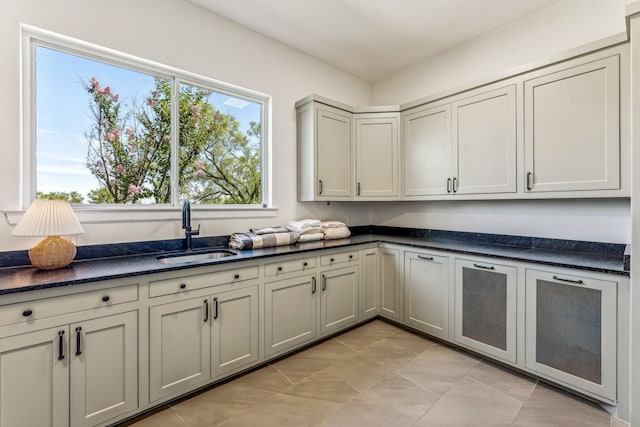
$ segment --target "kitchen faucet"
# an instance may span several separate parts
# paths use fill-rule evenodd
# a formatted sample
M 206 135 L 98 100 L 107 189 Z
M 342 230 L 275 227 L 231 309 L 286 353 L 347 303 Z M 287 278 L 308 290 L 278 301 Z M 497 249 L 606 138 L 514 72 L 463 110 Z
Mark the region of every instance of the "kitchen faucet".
M 198 225 L 198 229 L 192 232 L 191 221 L 191 211 L 190 204 L 188 198 L 183 199 L 182 216 L 182 227 L 185 231 L 185 235 L 186 239 L 185 244 L 185 250 L 189 251 L 192 250 L 192 236 L 199 235 L 200 225 Z

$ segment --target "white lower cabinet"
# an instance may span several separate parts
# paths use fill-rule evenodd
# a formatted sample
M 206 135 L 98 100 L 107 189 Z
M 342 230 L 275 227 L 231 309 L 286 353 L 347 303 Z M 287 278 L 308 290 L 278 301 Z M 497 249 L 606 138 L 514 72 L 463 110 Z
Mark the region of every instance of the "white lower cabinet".
M 325 271 L 320 274 L 320 336 L 325 335 L 329 333 L 337 331 L 357 322 L 358 318 L 358 265 L 354 266 Z
M 374 317 L 379 314 L 379 286 L 380 282 L 379 253 L 378 248 L 373 248 L 362 251 L 361 264 L 361 272 L 359 288 L 360 321 Z
M 404 296 L 405 300 L 404 315 L 404 321 L 407 325 L 440 338 L 447 339 L 449 332 L 448 322 L 449 292 L 449 258 L 425 252 L 413 252 L 405 251 L 404 258 Z
M 150 307 L 150 398 L 151 402 L 187 391 L 253 362 L 258 359 L 258 285 L 254 285 L 206 296 Z
M 130 412 L 138 408 L 138 311 L 132 311 L 9 337 L 0 339 L 0 423 L 2 427 L 25 426 L 91 426 Z
M 229 291 L 218 294 L 212 298 L 211 331 L 211 375 L 214 379 L 231 373 L 258 360 L 259 354 L 258 348 L 259 344 L 259 321 L 258 286 L 251 287 Z
M 300 346 L 317 338 L 317 299 L 318 287 L 315 275 L 306 275 L 298 277 L 265 284 L 264 310 L 265 318 L 264 330 L 265 356 L 271 356 Z
M 616 360 L 617 330 L 616 325 L 617 283 L 564 271 L 545 271 L 526 269 L 526 368 L 543 377 L 548 378 L 595 397 L 603 398 L 612 403 L 616 401 Z
M 379 314 L 383 317 L 393 320 L 402 321 L 403 316 L 402 311 L 403 306 L 401 268 L 401 250 L 393 248 L 381 247 L 380 252 L 380 309 Z
M 455 342 L 481 353 L 486 354 L 499 360 L 512 364 L 516 364 L 516 308 L 517 270 L 515 266 L 504 265 L 475 260 L 455 259 L 455 278 L 454 282 L 455 294 L 455 325 L 454 338 Z

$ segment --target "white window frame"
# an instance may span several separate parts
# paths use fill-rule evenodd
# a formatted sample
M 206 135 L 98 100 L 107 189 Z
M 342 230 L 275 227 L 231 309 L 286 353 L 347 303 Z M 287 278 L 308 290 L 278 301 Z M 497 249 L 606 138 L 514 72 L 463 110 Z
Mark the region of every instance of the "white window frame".
M 271 177 L 271 114 L 272 100 L 271 96 L 151 61 L 73 38 L 24 24 L 21 24 L 21 118 L 22 138 L 21 211 L 4 211 L 10 223 L 16 223 L 36 196 L 36 149 L 35 50 L 38 45 L 71 54 L 171 80 L 174 87 L 174 97 L 181 83 L 190 84 L 261 104 L 262 145 L 261 150 L 261 185 L 262 205 L 192 205 L 194 217 L 199 219 L 254 218 L 265 218 L 277 216 L 277 209 L 272 206 L 271 193 L 272 188 Z M 106 205 L 77 204 L 72 206 L 82 223 L 97 223 L 174 220 L 179 217 L 176 212 L 181 208 L 176 182 L 178 178 L 177 161 L 172 160 L 172 203 L 159 205 Z M 178 156 L 178 135 L 177 120 L 173 119 L 177 113 L 176 103 L 172 103 L 172 156 Z

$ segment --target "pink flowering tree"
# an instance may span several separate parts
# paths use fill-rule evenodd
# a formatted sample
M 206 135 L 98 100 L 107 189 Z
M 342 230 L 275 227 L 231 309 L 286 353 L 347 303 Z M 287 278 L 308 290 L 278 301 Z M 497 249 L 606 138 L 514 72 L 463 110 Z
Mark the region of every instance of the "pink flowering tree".
M 86 134 L 88 145 L 87 166 L 99 183 L 99 187 L 88 194 L 91 203 L 171 203 L 171 81 L 156 78 L 154 88 L 141 103 L 131 99 L 129 105 L 125 105 L 109 86 L 102 86 L 96 78 L 91 78 L 85 88 L 91 99 L 91 112 L 94 119 L 92 128 Z M 235 117 L 220 112 L 208 100 L 212 92 L 188 85 L 182 85 L 179 95 L 179 116 L 178 129 L 179 137 L 178 180 L 182 197 L 188 197 L 196 203 L 226 203 L 255 204 L 260 202 L 260 127 L 255 122 L 245 135 Z

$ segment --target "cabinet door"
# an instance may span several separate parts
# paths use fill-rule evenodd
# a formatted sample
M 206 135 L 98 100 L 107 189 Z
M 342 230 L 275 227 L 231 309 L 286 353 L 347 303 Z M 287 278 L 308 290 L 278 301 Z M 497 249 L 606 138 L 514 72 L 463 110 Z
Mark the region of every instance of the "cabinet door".
M 0 339 L 0 426 L 5 427 L 27 426 L 64 427 L 69 426 L 69 348 L 68 341 L 69 333 L 68 326 L 64 326 Z
M 356 154 L 357 158 L 356 165 L 356 196 L 364 198 L 368 197 L 377 198 L 397 198 L 399 194 L 398 163 L 398 115 L 373 118 L 356 118 Z
M 460 194 L 482 194 L 516 192 L 516 129 L 515 86 L 509 86 L 452 103 L 453 125 L 453 134 L 452 175 L 455 181 L 452 185 L 453 192 Z
M 71 426 L 93 426 L 136 409 L 138 404 L 138 313 L 135 311 L 96 319 L 71 325 L 71 352 L 70 356 L 71 378 Z
M 258 285 L 213 295 L 212 301 L 211 326 L 211 373 L 213 378 L 222 376 L 258 360 Z
M 316 295 L 319 290 L 316 281 L 316 277 L 309 275 L 265 284 L 265 355 L 270 356 L 299 346 L 316 338 L 317 334 L 317 302 Z
M 465 260 L 455 259 L 455 342 L 509 363 L 516 363 L 516 267 Z
M 150 402 L 183 392 L 202 384 L 210 379 L 210 327 L 208 322 L 210 314 L 208 298 L 197 298 L 188 300 L 156 306 L 150 308 Z
M 321 335 L 336 331 L 357 322 L 358 316 L 358 267 L 355 266 L 328 271 L 324 271 L 321 275 L 321 313 L 320 315 Z
M 361 259 L 362 271 L 359 289 L 360 319 L 365 319 L 375 317 L 379 311 L 379 285 L 380 281 L 379 258 L 378 248 L 362 251 L 362 261 Z
M 451 123 L 450 104 L 428 108 L 421 108 L 403 115 L 403 133 L 402 138 L 403 142 L 404 176 L 404 196 L 418 196 L 439 195 L 447 193 L 447 180 L 450 176 L 451 152 Z
M 380 304 L 380 315 L 398 321 L 402 321 L 402 285 L 400 273 L 400 251 L 397 249 L 383 248 L 380 251 L 380 266 L 381 270 L 380 275 L 381 279 Z
M 425 253 L 405 252 L 405 265 L 404 284 L 405 306 L 404 320 L 407 325 L 444 339 L 448 338 L 448 305 L 449 285 L 448 278 L 449 258 Z
M 525 159 L 527 190 L 532 192 L 614 189 L 620 188 L 619 83 L 619 58 L 617 55 L 525 81 L 524 86 L 525 118 Z
M 317 107 L 316 111 L 317 177 L 317 194 L 321 200 L 327 199 L 334 200 L 350 198 L 353 178 L 352 169 L 353 160 L 352 155 L 352 121 L 351 114 L 340 110 L 327 107 Z
M 613 402 L 616 398 L 616 338 L 617 334 L 616 321 L 616 283 L 586 277 L 532 270 L 526 270 L 526 367 L 538 374 L 566 384 L 585 393 L 605 398 Z

